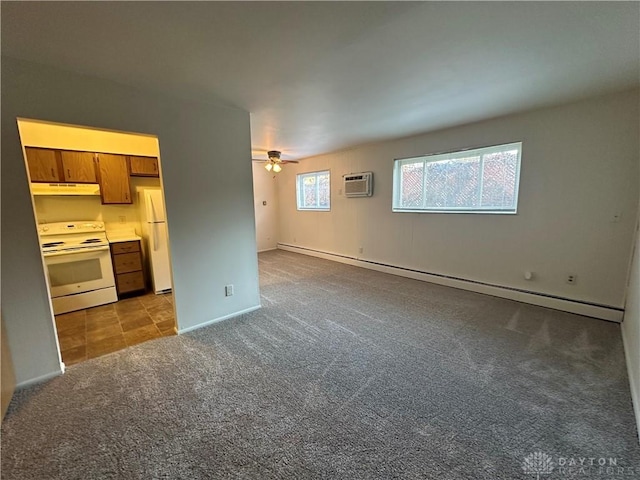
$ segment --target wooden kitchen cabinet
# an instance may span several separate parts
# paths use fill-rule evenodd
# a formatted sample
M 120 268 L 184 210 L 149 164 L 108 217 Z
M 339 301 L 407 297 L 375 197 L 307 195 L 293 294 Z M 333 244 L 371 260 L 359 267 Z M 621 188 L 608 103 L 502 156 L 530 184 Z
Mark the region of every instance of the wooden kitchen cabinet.
M 159 177 L 158 160 L 156 157 L 129 156 L 130 164 L 130 171 L 132 176 L 140 176 Z
M 122 155 L 106 154 L 97 154 L 97 171 L 101 194 L 103 204 L 132 204 L 132 199 L 128 166 L 126 156 Z
M 135 292 L 144 292 L 145 288 L 145 281 L 144 276 L 140 240 L 131 241 L 117 242 L 111 244 L 111 253 L 116 283 L 116 288 L 118 296 Z
M 41 148 L 25 147 L 28 167 L 31 182 L 37 182 L 56 183 L 64 181 L 61 173 L 62 165 L 59 152 L 55 150 Z
M 63 174 L 65 182 L 74 183 L 96 183 L 97 181 L 96 171 L 93 153 L 76 151 L 62 151 L 61 154 Z

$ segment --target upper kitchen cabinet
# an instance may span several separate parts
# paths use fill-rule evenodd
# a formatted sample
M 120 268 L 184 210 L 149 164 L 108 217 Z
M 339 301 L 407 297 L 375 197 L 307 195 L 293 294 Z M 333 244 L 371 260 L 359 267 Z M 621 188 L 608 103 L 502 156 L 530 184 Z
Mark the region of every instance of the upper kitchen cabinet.
M 97 166 L 98 179 L 103 204 L 131 204 L 132 200 L 128 168 L 126 156 L 122 155 L 104 154 L 97 154 L 96 162 Z
M 155 157 L 130 156 L 130 169 L 132 176 L 142 176 L 159 177 L 158 163 L 158 159 Z
M 97 181 L 96 172 L 93 153 L 73 151 L 62 151 L 61 153 L 63 172 L 65 182 L 76 183 L 96 183 Z
M 30 177 L 32 182 L 40 182 L 55 183 L 64 181 L 61 173 L 62 163 L 60 159 L 59 152 L 49 149 L 29 147 L 25 147 L 27 157 L 27 161 Z

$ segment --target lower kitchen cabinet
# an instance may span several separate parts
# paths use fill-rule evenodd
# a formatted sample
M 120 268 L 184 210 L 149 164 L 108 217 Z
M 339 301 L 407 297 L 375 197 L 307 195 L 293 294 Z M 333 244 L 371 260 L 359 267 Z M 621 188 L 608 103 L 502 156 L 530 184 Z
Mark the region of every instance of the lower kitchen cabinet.
M 145 280 L 144 276 L 140 240 L 128 241 L 111 243 L 111 253 L 116 284 L 116 289 L 119 297 L 123 295 L 136 292 L 143 293 L 145 290 Z

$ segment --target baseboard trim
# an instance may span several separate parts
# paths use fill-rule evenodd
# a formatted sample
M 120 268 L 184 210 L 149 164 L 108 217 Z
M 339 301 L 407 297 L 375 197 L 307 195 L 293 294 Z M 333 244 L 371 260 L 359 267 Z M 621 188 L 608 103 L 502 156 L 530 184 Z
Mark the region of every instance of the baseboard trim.
M 622 337 L 628 376 L 630 386 L 632 403 L 636 421 L 637 432 L 639 443 L 640 441 L 640 399 L 638 395 L 640 391 L 640 384 L 639 386 L 637 377 L 640 371 L 633 371 L 632 367 L 633 365 L 629 353 L 631 347 L 629 344 L 623 327 L 622 332 Z
M 253 306 L 246 309 L 213 319 L 197 325 L 178 330 L 177 332 L 179 335 L 193 331 L 226 320 L 260 309 L 262 305 L 256 305 L 258 306 Z
M 43 375 L 21 382 L 16 385 L 16 389 L 21 389 L 47 381 L 52 379 L 63 374 L 65 370 L 61 370 L 53 372 Z
M 548 295 L 495 285 L 404 268 L 360 259 L 354 257 L 311 249 L 288 244 L 278 244 L 278 248 L 284 250 L 316 257 L 404 277 L 498 297 L 595 318 L 620 323 L 623 317 L 624 309 L 605 305 L 601 305 L 578 301 L 566 298 Z
M 268 252 L 269 251 L 273 251 L 278 249 L 277 245 L 276 247 L 269 248 L 260 250 L 258 250 L 258 253 Z

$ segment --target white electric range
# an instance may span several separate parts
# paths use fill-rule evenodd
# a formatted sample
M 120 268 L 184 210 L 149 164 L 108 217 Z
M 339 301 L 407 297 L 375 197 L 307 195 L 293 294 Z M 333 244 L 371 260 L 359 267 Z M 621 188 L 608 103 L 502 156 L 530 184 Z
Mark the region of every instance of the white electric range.
M 103 222 L 73 221 L 43 224 L 38 225 L 41 248 L 46 265 L 54 314 L 59 314 L 105 304 L 117 301 L 115 282 L 108 241 Z

